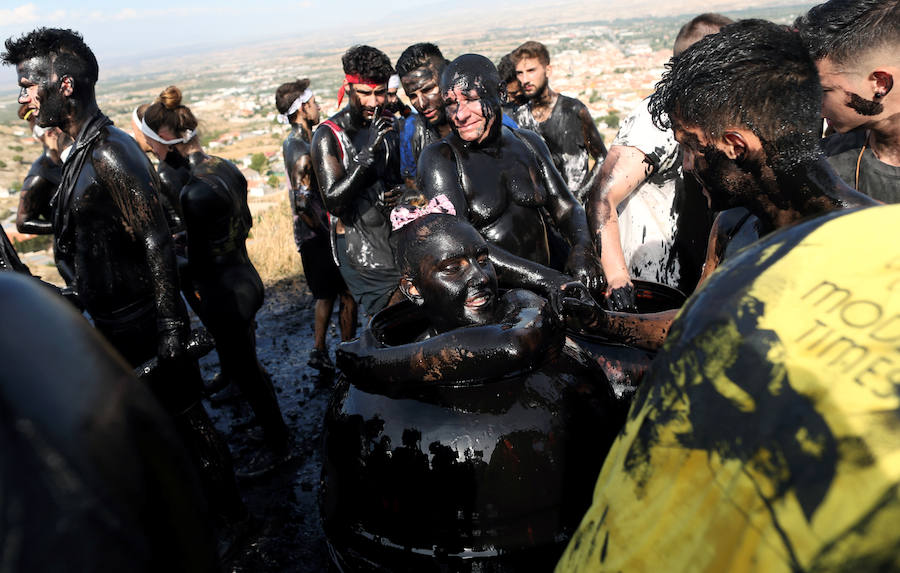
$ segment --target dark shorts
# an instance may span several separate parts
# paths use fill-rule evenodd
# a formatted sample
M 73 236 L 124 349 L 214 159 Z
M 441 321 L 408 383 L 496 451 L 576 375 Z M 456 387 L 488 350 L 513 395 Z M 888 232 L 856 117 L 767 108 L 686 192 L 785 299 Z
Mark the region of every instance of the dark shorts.
M 398 288 L 400 277 L 398 272 L 394 269 L 357 269 L 351 265 L 346 255 L 346 240 L 343 234 L 337 236 L 337 250 L 340 263 L 340 271 L 348 288 L 363 310 L 366 315 L 370 316 L 386 307 L 391 297 Z
M 308 286 L 315 299 L 334 299 L 348 288 L 338 268 L 333 259 L 328 235 L 318 235 L 303 242 L 300 248 L 300 253 L 304 272 Z

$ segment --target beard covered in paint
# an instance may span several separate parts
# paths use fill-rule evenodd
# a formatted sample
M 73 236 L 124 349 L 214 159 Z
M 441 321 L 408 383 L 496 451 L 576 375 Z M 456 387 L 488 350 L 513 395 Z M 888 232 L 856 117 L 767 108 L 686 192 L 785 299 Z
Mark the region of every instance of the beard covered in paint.
M 441 79 L 441 91 L 447 115 L 454 131 L 463 141 L 480 143 L 490 138 L 492 134 L 499 132 L 501 108 L 499 73 L 493 63 L 485 57 L 474 54 L 467 54 L 457 58 L 446 67 Z
M 412 223 L 416 228 L 409 229 L 401 240 L 414 243 L 401 247 L 406 262 L 404 272 L 415 293 L 410 298 L 423 309 L 437 331 L 441 332 L 465 326 L 486 324 L 493 321 L 497 302 L 497 276 L 488 255 L 488 245 L 478 232 L 469 224 L 450 215 L 429 216 L 421 222 Z

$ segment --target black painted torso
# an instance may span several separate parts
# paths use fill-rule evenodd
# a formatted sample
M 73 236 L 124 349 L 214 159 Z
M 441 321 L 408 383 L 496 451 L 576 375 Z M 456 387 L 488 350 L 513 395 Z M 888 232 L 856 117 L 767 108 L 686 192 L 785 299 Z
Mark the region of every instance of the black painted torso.
M 429 197 L 444 192 L 461 194 L 466 207 L 458 214 L 464 216 L 488 241 L 501 247 L 513 254 L 544 265 L 549 264 L 549 252 L 544 221 L 539 208 L 548 205 L 548 192 L 545 178 L 533 151 L 509 129 L 504 128 L 495 145 L 479 147 L 468 146 L 455 133 L 451 133 L 438 144 L 434 144 L 448 164 L 441 172 L 428 174 L 431 184 L 423 185 L 423 192 Z M 419 163 L 420 176 L 431 167 Z
M 579 100 L 559 94 L 549 118 L 542 122 L 537 122 L 532 115 L 528 104 L 516 108 L 515 119 L 521 128 L 533 130 L 542 136 L 550 150 L 553 162 L 573 192 L 581 188 L 586 181 L 589 171 L 589 157 L 583 125 L 580 115 L 585 106 Z

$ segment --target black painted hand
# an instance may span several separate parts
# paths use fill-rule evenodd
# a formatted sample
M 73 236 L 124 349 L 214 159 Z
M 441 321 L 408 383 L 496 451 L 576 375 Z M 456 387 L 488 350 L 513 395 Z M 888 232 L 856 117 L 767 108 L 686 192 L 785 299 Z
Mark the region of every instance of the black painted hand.
M 391 117 L 384 116 L 381 112 L 381 108 L 376 106 L 372 122 L 369 127 L 369 141 L 367 147 L 374 153 L 383 142 L 388 132 L 393 131 L 393 123 Z
M 634 286 L 629 282 L 623 286 L 611 289 L 608 293 L 606 304 L 607 308 L 612 311 L 627 312 L 637 313 Z
M 576 245 L 572 247 L 565 268 L 565 272 L 583 284 L 592 293 L 600 293 L 605 290 L 606 282 L 605 277 L 596 257 L 594 255 L 592 248 L 588 247 L 581 247 Z
M 388 190 L 386 190 L 379 196 L 379 204 L 389 210 L 396 206 L 399 201 L 401 196 L 407 189 L 404 183 L 396 186 Z
M 596 330 L 604 324 L 606 319 L 606 313 L 596 302 L 582 283 L 578 281 L 563 284 L 560 289 L 562 295 L 560 300 L 566 325 L 570 328 L 587 331 Z

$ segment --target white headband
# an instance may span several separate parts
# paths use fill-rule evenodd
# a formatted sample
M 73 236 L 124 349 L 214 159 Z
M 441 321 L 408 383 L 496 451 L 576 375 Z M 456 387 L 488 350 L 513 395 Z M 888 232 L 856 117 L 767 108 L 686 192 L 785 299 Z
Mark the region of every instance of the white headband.
M 278 114 L 277 118 L 280 124 L 289 124 L 289 116 L 290 116 L 299 110 L 303 103 L 308 102 L 314 95 L 312 91 L 308 88 L 296 98 L 285 114 Z
M 149 127 L 144 118 L 141 121 L 141 131 L 143 134 L 151 139 L 164 145 L 172 145 L 180 143 L 188 143 L 196 134 L 196 132 L 188 129 L 184 131 L 183 137 L 169 140 L 162 139 L 158 134 Z
M 392 89 L 399 88 L 401 84 L 399 74 L 395 74 L 390 77 L 388 83 L 388 89 Z
M 138 110 L 140 106 L 137 106 L 133 111 L 132 116 L 132 120 L 135 125 L 140 125 L 142 121 L 142 119 L 138 117 Z

